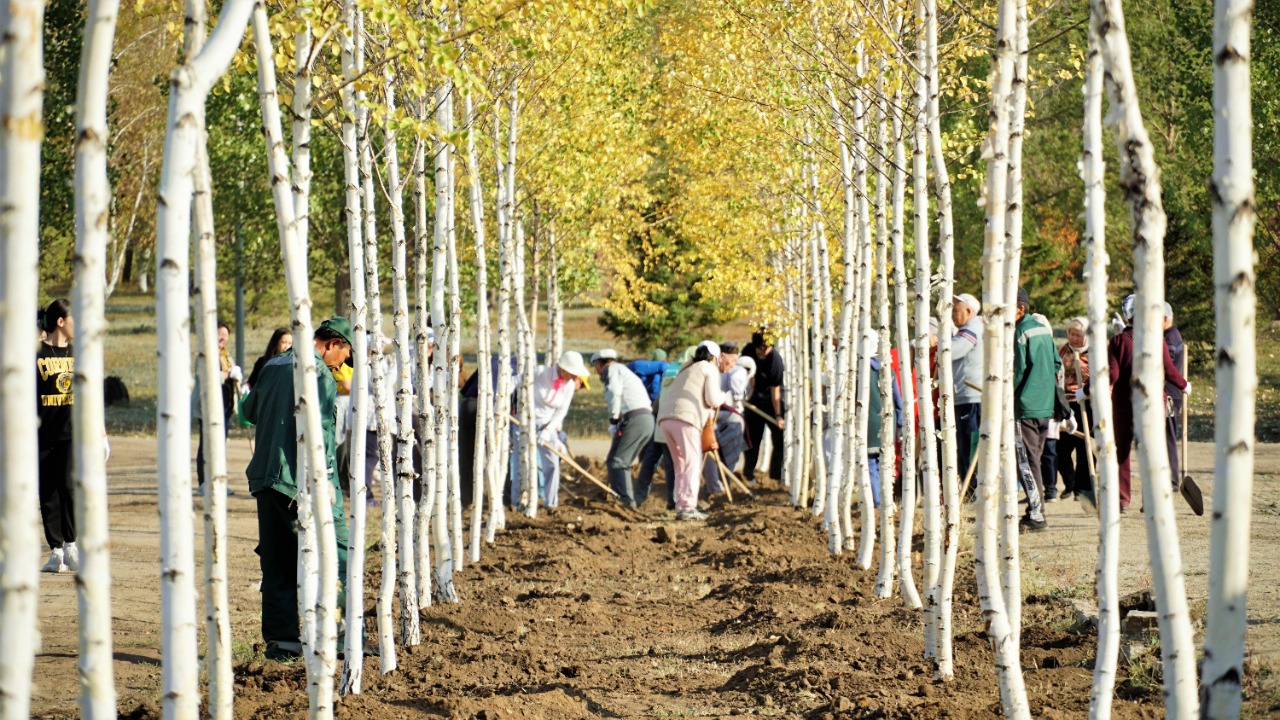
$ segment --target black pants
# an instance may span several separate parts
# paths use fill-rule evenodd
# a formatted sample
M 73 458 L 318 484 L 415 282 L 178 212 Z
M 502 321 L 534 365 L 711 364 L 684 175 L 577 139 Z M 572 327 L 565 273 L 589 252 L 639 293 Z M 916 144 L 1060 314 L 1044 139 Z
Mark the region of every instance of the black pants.
M 265 489 L 254 495 L 257 503 L 259 541 L 255 551 L 260 557 L 262 606 L 262 633 L 266 643 L 300 643 L 298 604 L 298 559 L 297 506 L 294 500 L 274 489 Z M 335 532 L 339 556 L 338 571 L 339 592 L 336 605 L 339 610 L 345 610 L 345 593 L 343 585 L 346 575 L 348 535 L 339 497 L 335 509 Z
M 1026 418 L 1017 420 L 1017 429 L 1024 444 L 1031 473 L 1039 499 L 1045 497 L 1045 490 L 1041 460 L 1045 449 L 1047 429 L 1047 420 Z
M 660 466 L 665 474 L 667 505 L 668 509 L 674 510 L 674 466 L 670 453 L 666 444 L 650 440 L 641 451 L 641 465 L 633 486 L 635 507 L 642 506 L 650 493 L 655 470 Z
M 205 446 L 203 432 L 203 421 L 196 423 L 199 430 L 199 438 L 197 454 L 195 459 L 198 485 L 203 486 L 205 479 Z M 223 430 L 225 439 L 229 424 L 229 417 L 224 418 Z
M 1175 398 L 1170 404 L 1171 415 L 1166 418 L 1166 438 L 1172 478 L 1172 486 L 1176 494 L 1180 487 L 1183 468 L 1180 467 L 1179 444 L 1181 436 L 1181 398 Z
M 64 441 L 40 447 L 38 481 L 41 516 L 47 544 L 55 550 L 67 543 L 73 543 L 77 540 L 71 472 L 72 466 L 72 442 Z
M 974 436 L 979 430 L 981 417 L 981 403 L 955 404 L 957 452 L 957 472 L 962 484 L 968 473 L 970 464 L 973 460 Z
M 1058 440 L 1057 472 L 1062 478 L 1064 488 L 1063 497 L 1075 493 L 1092 493 L 1092 484 L 1089 474 L 1089 462 L 1085 453 L 1089 452 L 1085 440 L 1063 432 Z M 1071 406 L 1082 432 L 1089 433 L 1093 430 L 1085 426 L 1079 404 L 1072 401 Z
M 753 481 L 759 454 L 759 448 L 767 425 L 770 431 L 772 448 L 769 463 L 769 478 L 780 481 L 782 477 L 784 442 L 782 430 L 753 411 L 749 411 L 744 416 L 750 441 L 748 446 L 744 453 L 744 477 L 749 481 Z

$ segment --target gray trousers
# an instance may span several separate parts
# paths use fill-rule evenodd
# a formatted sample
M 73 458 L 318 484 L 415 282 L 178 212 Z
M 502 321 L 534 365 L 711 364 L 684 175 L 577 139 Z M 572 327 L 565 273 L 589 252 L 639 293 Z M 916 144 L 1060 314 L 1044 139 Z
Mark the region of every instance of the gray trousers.
M 1022 445 L 1018 448 L 1019 473 L 1028 501 L 1027 517 L 1038 521 L 1043 519 L 1043 499 L 1045 495 L 1042 474 L 1041 459 L 1045 446 L 1048 423 L 1047 419 L 1021 419 L 1016 422 L 1018 431 L 1016 439 Z M 1024 458 L 1024 454 L 1026 466 L 1023 466 Z
M 606 462 L 610 486 L 620 497 L 623 502 L 632 507 L 638 507 L 637 497 L 632 480 L 631 466 L 653 436 L 654 430 L 654 415 L 650 413 L 642 413 L 629 417 L 625 417 L 621 419 L 613 436 Z

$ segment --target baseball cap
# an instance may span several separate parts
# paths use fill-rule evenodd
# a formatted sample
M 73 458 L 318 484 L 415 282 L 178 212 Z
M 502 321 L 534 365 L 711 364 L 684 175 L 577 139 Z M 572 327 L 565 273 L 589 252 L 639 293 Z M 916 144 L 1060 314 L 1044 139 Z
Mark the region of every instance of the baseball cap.
M 340 335 L 347 344 L 351 346 L 353 333 L 352 326 L 349 319 L 345 317 L 338 316 L 324 320 L 316 330 L 327 329 Z
M 739 354 L 739 346 L 733 342 L 726 342 L 718 344 L 721 354 Z
M 967 305 L 975 314 L 980 313 L 981 307 L 980 303 L 974 295 L 966 293 L 957 295 L 953 299 Z
M 590 361 L 593 364 L 598 361 L 611 360 L 616 360 L 618 356 L 615 350 L 608 348 L 597 351 L 591 356 Z

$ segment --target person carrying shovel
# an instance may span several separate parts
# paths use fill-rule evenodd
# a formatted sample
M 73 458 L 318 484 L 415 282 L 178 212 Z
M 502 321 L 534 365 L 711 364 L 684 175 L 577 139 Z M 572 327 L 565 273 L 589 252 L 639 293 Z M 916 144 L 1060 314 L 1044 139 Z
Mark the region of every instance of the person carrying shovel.
M 553 508 L 559 505 L 560 460 L 564 445 L 560 438 L 562 424 L 579 385 L 587 387 L 589 372 L 580 353 L 573 351 L 564 351 L 553 366 L 540 366 L 535 372 L 533 385 L 535 436 L 538 447 L 537 453 L 539 488 L 547 508 Z M 519 446 L 513 443 L 513 452 Z M 519 492 L 513 487 L 513 495 Z

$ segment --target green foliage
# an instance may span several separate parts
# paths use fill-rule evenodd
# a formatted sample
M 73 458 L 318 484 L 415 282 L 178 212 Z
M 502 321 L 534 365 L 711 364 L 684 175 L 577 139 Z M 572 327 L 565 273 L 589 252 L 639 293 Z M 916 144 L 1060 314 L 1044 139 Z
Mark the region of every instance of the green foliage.
M 75 0 L 50 0 L 45 9 L 44 40 L 46 82 L 44 102 L 45 137 L 41 150 L 41 277 L 49 281 L 66 282 L 70 279 L 75 236 L 74 195 L 74 147 L 76 94 L 84 25 L 83 4 Z

